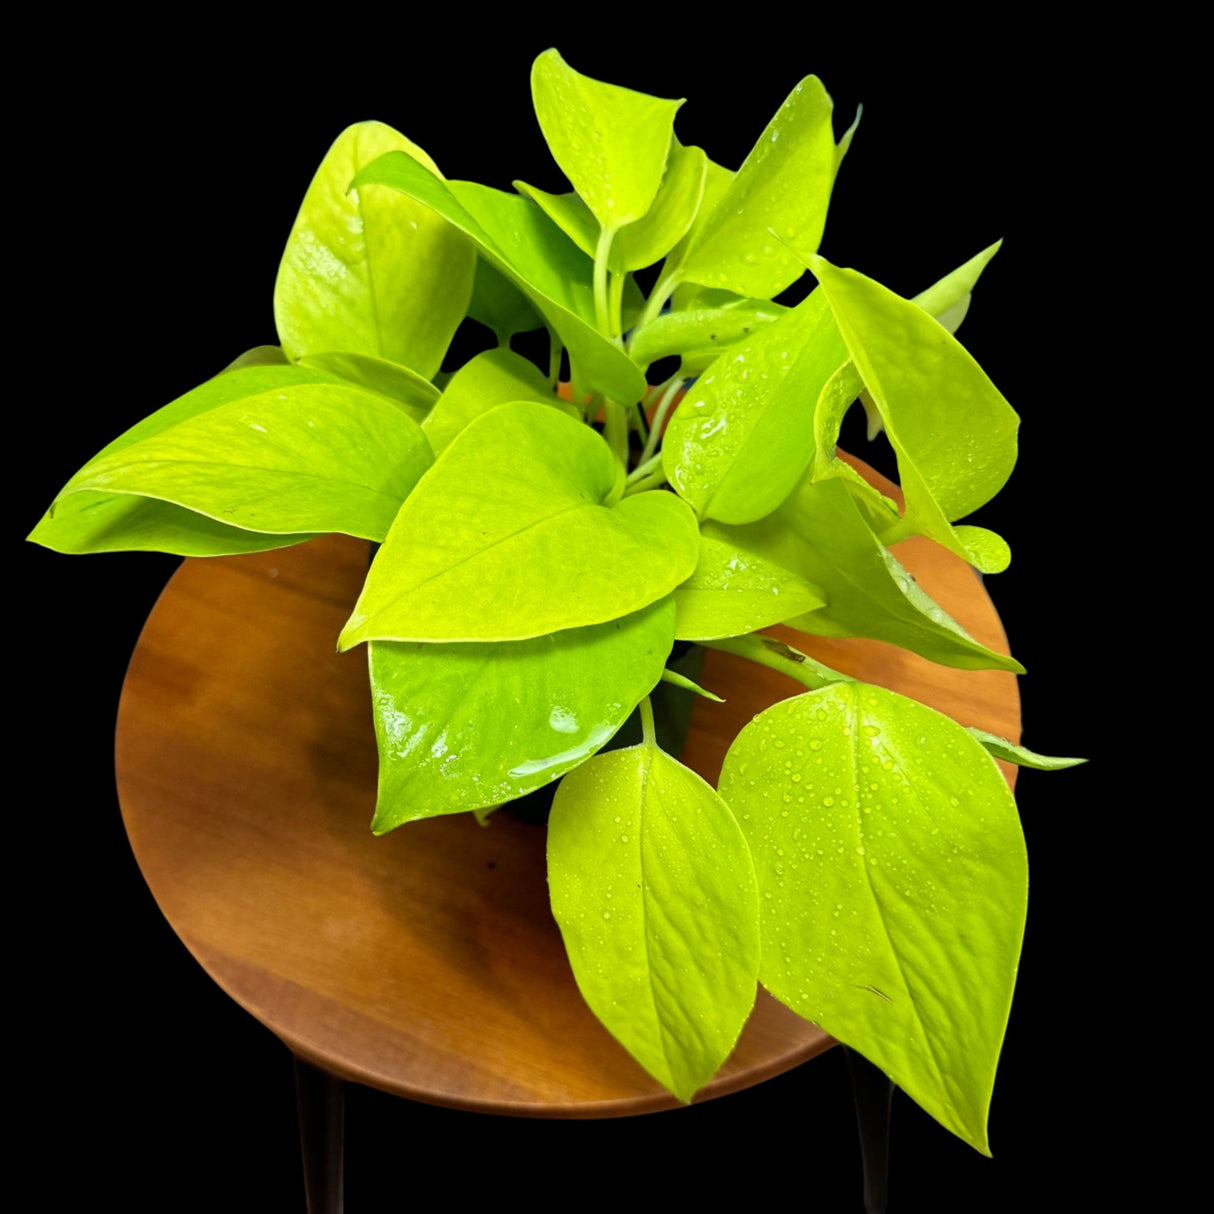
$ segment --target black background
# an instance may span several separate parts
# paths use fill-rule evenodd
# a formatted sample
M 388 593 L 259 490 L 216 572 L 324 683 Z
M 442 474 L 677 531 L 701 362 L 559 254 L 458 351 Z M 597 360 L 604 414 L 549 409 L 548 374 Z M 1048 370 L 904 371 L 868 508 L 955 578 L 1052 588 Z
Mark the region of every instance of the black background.
M 1026 743 L 1048 752 L 1101 756 L 1099 678 L 1110 633 L 1094 621 L 1108 554 L 1081 537 L 1110 509 L 1118 465 L 1091 427 L 1115 383 L 1102 379 L 1115 296 L 1099 275 L 1092 243 L 1124 200 L 1110 142 L 1122 119 L 1079 44 L 1039 40 L 1032 31 L 944 25 L 878 32 L 872 12 L 833 24 L 743 10 L 671 43 L 666 29 L 581 35 L 559 20 L 530 36 L 518 22 L 481 32 L 469 13 L 439 19 L 439 32 L 376 17 L 351 28 L 141 30 L 153 49 L 137 52 L 113 26 L 61 58 L 39 53 L 46 90 L 71 104 L 31 115 L 21 140 L 12 251 L 26 263 L 17 364 L 35 368 L 28 386 L 8 393 L 25 433 L 16 452 L 18 533 L 28 530 L 67 476 L 115 434 L 257 344 L 273 342 L 272 289 L 280 250 L 315 165 L 345 124 L 374 116 L 397 127 L 433 154 L 444 173 L 508 189 L 512 178 L 563 189 L 531 114 L 526 73 L 534 54 L 554 43 L 581 72 L 655 93 L 690 97 L 677 122 L 681 138 L 734 168 L 797 79 L 814 71 L 834 94 L 840 131 L 861 101 L 865 115 L 837 186 L 822 252 L 911 295 L 1001 235 L 1006 245 L 985 274 L 961 336 L 1023 417 L 1021 462 L 1006 491 L 978 518 L 1012 543 L 1013 566 L 988 583 L 1028 675 L 1022 682 Z M 24 728 L 12 758 L 34 776 L 10 812 L 22 828 L 9 859 L 24 893 L 17 926 L 22 1036 L 14 1039 L 31 1134 L 55 1162 L 38 1174 L 47 1199 L 116 1191 L 125 1210 L 302 1210 L 289 1054 L 208 980 L 160 916 L 129 853 L 111 780 L 113 724 L 125 661 L 174 559 L 147 555 L 67 558 L 23 544 L 10 598 Z M 1029 933 L 991 1117 L 992 1161 L 976 1155 L 900 1096 L 895 1108 L 892 1210 L 1013 1210 L 1044 1194 L 1077 1204 L 1117 1179 L 1119 1126 L 1129 1121 L 1120 992 L 1110 988 L 1097 816 L 1120 806 L 1109 757 L 1071 773 L 1022 773 L 1019 791 L 1032 868 Z M 707 1106 L 632 1121 L 564 1124 L 499 1120 L 416 1107 L 361 1089 L 350 1095 L 348 1207 L 354 1213 L 404 1204 L 425 1174 L 451 1199 L 575 1202 L 581 1197 L 700 1200 L 736 1183 L 764 1204 L 791 1199 L 824 1211 L 859 1209 L 859 1167 L 846 1074 L 837 1050 L 792 1075 Z

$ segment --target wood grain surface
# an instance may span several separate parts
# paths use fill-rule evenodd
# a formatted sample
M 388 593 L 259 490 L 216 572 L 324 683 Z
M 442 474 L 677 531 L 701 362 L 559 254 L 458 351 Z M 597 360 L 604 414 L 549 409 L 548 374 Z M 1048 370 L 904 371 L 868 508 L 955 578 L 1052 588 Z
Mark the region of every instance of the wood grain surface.
M 341 536 L 277 552 L 183 563 L 148 620 L 127 674 L 117 728 L 116 766 L 124 819 L 137 860 L 161 909 L 186 946 L 219 985 L 301 1056 L 340 1076 L 415 1100 L 499 1114 L 580 1118 L 627 1115 L 672 1107 L 677 1102 L 642 1071 L 588 1011 L 576 988 L 547 901 L 543 829 L 498 813 L 482 828 L 469 813 L 413 823 L 377 840 L 369 832 L 377 769 L 363 649 L 338 656 L 334 643 L 367 569 L 367 545 Z M 953 671 L 875 641 L 823 640 L 776 630 L 830 665 L 901 691 L 968 723 L 1018 740 L 1020 703 L 1013 674 Z M 729 701 L 724 707 L 697 700 L 685 760 L 714 783 L 729 742 L 757 710 L 802 688 L 782 676 L 716 652 L 708 654 L 702 681 Z M 731 1060 L 697 1099 L 702 1101 L 760 1082 L 829 1049 L 832 1039 L 761 993 Z M 1002 627 L 977 575 L 961 561 L 927 541 L 909 540 L 897 554 L 931 595 L 982 643 L 1007 652 Z

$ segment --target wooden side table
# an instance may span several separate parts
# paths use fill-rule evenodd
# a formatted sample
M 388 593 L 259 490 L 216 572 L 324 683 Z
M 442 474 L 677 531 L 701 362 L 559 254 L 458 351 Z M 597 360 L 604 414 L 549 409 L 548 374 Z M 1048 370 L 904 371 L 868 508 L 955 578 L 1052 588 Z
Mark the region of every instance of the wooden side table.
M 118 720 L 116 758 L 120 800 L 132 847 L 157 903 L 191 953 L 222 988 L 290 1047 L 296 1057 L 311 1209 L 340 1209 L 340 1082 L 350 1080 L 417 1101 L 499 1115 L 569 1118 L 617 1117 L 673 1107 L 677 1103 L 639 1068 L 589 1012 L 576 989 L 547 900 L 543 829 L 497 813 L 484 828 L 468 813 L 410 824 L 379 840 L 369 834 L 377 765 L 362 650 L 338 656 L 334 642 L 366 570 L 366 544 L 334 536 L 275 553 L 184 562 L 148 619 L 129 669 Z M 950 671 L 878 642 L 814 640 L 813 654 L 839 669 L 877 680 L 977 726 L 1016 739 L 1020 705 L 1014 675 Z M 702 681 L 728 699 L 725 708 L 697 703 L 685 760 L 713 783 L 736 728 L 770 702 L 801 689 L 783 676 L 710 652 Z M 761 993 L 731 1060 L 697 1100 L 712 1099 L 776 1076 L 832 1046 L 832 1038 Z M 898 553 L 928 591 L 983 643 L 1006 648 L 998 619 L 974 571 L 933 544 L 911 540 Z

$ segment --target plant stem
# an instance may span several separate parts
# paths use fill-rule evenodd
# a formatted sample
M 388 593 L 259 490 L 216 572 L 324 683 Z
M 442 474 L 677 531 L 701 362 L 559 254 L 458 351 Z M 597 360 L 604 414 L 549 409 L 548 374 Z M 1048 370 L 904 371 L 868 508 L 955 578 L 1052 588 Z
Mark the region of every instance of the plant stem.
M 914 534 L 914 528 L 905 515 L 880 534 L 879 539 L 882 544 L 888 547 Z
M 639 708 L 641 717 L 643 736 L 643 744 L 657 748 L 656 730 L 653 711 L 650 698 L 647 696 L 640 701 Z
M 633 329 L 629 344 L 635 340 L 636 335 L 659 314 L 679 283 L 679 278 L 676 271 L 665 275 L 658 283 L 649 297 L 640 318 Z
M 813 690 L 838 682 L 853 682 L 857 680 L 820 663 L 802 652 L 775 638 L 753 633 L 737 637 L 696 642 L 707 647 L 733 654 L 787 675 Z
M 659 487 L 666 482 L 665 472 L 659 464 L 649 475 L 626 486 L 623 496 L 628 496 Z
M 610 330 L 610 311 L 608 281 L 610 249 L 616 229 L 601 228 L 595 254 L 593 276 L 593 287 L 596 322 L 596 327 L 602 335 L 611 338 L 615 336 Z
M 626 273 L 614 273 L 610 274 L 609 297 L 609 319 L 612 327 L 610 335 L 618 342 L 623 330 L 622 304 L 624 288 L 626 280 Z
M 663 426 L 667 416 L 683 383 L 682 379 L 677 374 L 669 380 L 664 393 L 655 411 L 646 442 L 639 461 L 643 464 L 653 455 L 662 434 Z
M 605 417 L 604 436 L 616 457 L 626 469 L 628 458 L 628 443 L 629 425 L 626 407 L 618 402 L 607 399 L 604 403 Z
M 648 460 L 638 465 L 628 476 L 625 484 L 630 485 L 638 481 L 647 477 L 655 468 L 659 467 L 661 459 L 661 455 L 656 455 Z
M 549 383 L 551 390 L 555 393 L 559 386 L 559 377 L 563 351 L 563 347 L 555 331 L 551 327 L 548 331 L 550 343 L 549 372 Z

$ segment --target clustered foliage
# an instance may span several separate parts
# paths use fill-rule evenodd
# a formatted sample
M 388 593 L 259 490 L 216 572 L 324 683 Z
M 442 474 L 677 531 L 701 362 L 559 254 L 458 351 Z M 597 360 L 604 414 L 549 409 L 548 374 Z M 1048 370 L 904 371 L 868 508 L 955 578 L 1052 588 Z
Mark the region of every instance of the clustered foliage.
M 992 532 L 958 523 L 1000 490 L 1015 463 L 1018 417 L 954 336 L 992 246 L 911 300 L 817 255 L 835 177 L 856 129 L 835 140 L 830 97 L 813 75 L 796 85 L 736 173 L 673 135 L 678 103 L 589 80 L 549 50 L 532 67 L 538 124 L 573 191 L 553 195 L 518 181 L 516 194 L 443 177 L 427 154 L 386 125 L 364 122 L 341 133 L 313 179 L 287 243 L 274 295 L 280 347 L 260 347 L 115 439 L 68 482 L 30 538 L 64 553 L 148 548 L 197 557 L 272 549 L 336 531 L 380 544 L 339 646 L 367 645 L 381 766 L 374 832 L 433 815 L 488 810 L 557 781 L 548 839 L 550 894 L 577 980 L 592 1010 L 650 1074 L 688 1101 L 730 1054 L 762 983 L 777 999 L 867 1055 L 948 1128 L 985 1151 L 986 1113 L 1011 997 L 1025 911 L 1026 861 L 1016 807 L 992 756 L 1060 767 L 886 689 L 857 682 L 758 632 L 780 622 L 811 635 L 876 637 L 953 668 L 1022 668 L 974 640 L 912 581 L 889 548 L 907 535 L 926 535 L 987 573 L 1007 567 L 1008 546 Z M 767 709 L 737 734 L 716 790 L 659 746 L 649 697 L 662 680 L 701 690 L 666 665 L 677 640 L 715 647 L 794 674 L 808 690 Z M 906 504 L 901 509 L 835 454 L 843 414 L 859 399 L 895 449 Z M 491 328 L 500 344 L 445 376 L 439 366 L 465 315 Z M 550 335 L 551 364 L 544 372 L 510 349 L 512 336 L 540 328 Z M 819 285 L 794 308 L 772 301 L 808 270 Z M 621 749 L 607 744 L 638 711 L 643 740 Z M 647 369 L 674 355 L 679 367 L 664 384 L 647 384 Z M 644 298 L 633 273 L 661 263 L 653 291 Z M 571 365 L 572 392 L 556 390 L 562 351 Z

